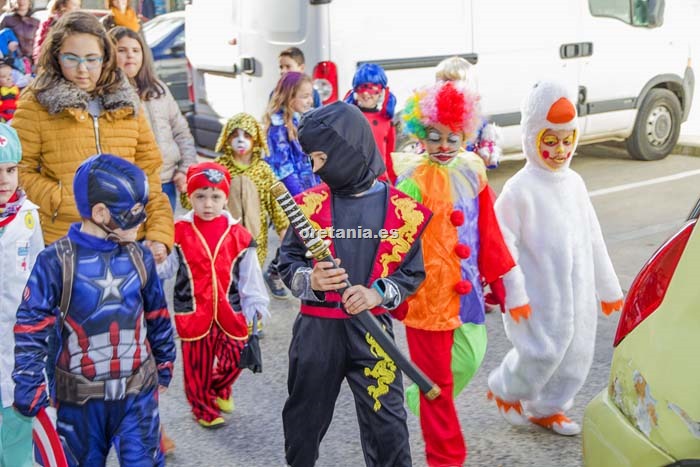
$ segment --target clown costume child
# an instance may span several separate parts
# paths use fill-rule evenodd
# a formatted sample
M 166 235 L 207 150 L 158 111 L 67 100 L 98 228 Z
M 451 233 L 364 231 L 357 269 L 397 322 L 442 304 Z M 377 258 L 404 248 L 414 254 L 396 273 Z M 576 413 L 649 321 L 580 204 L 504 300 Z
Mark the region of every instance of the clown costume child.
M 475 131 L 480 121 L 478 114 L 478 98 L 458 83 L 442 81 L 416 91 L 408 100 L 403 117 L 408 131 L 419 140 L 425 150 L 420 156 L 394 154 L 395 167 L 400 171 L 397 187 L 433 211 L 433 217 L 424 234 L 423 241 L 426 279 L 414 295 L 407 299 L 408 309 L 404 322 L 411 358 L 441 389 L 441 396 L 431 401 L 419 394 L 415 385 L 408 388 L 406 397 L 409 407 L 415 413 L 419 404 L 421 428 L 425 442 L 428 466 L 463 465 L 467 452 L 454 404 L 454 398 L 469 382 L 481 364 L 486 348 L 486 334 L 482 282 L 495 283 L 515 265 L 499 229 L 493 209 L 494 194 L 487 184 L 486 171 L 483 160 L 475 154 L 464 150 L 464 144 Z
M 488 377 L 489 397 L 495 401 L 501 414 L 512 424 L 527 424 L 528 420 L 562 435 L 576 435 L 581 427 L 566 416 L 589 371 L 594 353 L 597 311 L 601 309 L 607 315 L 621 308 L 623 295 L 606 248 L 600 226 L 582 178 L 569 167 L 578 136 L 575 96 L 557 83 L 541 82 L 535 85 L 523 106 L 521 126 L 526 165 L 506 183 L 495 207 L 498 219 L 510 250 L 518 264 L 504 279 L 506 291 L 506 312 L 503 317 L 506 333 L 513 345 L 501 364 Z

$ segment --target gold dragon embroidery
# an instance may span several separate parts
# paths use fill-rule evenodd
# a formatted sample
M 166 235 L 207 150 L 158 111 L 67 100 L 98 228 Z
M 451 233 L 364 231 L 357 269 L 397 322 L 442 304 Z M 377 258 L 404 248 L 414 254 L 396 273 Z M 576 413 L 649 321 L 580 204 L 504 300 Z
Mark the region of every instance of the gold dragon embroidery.
M 310 192 L 303 195 L 302 201 L 299 206 L 304 215 L 305 215 L 316 232 L 320 234 L 321 226 L 311 218 L 320 211 L 323 203 L 329 196 L 328 191 L 323 192 Z
M 424 214 L 420 211 L 416 209 L 417 203 L 411 198 L 395 195 L 391 197 L 391 201 L 399 218 L 403 219 L 404 225 L 398 229 L 398 236 L 394 237 L 390 237 L 386 239 L 392 246 L 391 253 L 385 253 L 381 255 L 380 260 L 382 267 L 382 271 L 381 276 L 385 278 L 388 274 L 389 263 L 401 261 L 401 255 L 408 252 L 413 242 L 419 226 L 424 221 Z
M 379 398 L 389 392 L 389 385 L 394 382 L 396 375 L 396 363 L 386 354 L 384 350 L 368 332 L 365 338 L 370 346 L 370 351 L 372 355 L 380 359 L 371 370 L 370 368 L 364 368 L 364 375 L 373 378 L 377 380 L 377 385 L 369 385 L 367 388 L 368 395 L 373 398 L 375 402 L 373 408 L 375 412 L 379 411 L 382 405 Z

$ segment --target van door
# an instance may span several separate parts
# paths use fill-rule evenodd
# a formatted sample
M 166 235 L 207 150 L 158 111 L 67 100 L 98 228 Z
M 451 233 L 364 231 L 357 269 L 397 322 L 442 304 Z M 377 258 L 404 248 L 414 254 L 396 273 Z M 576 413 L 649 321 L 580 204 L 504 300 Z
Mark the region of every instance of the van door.
M 220 128 L 220 119 L 227 118 L 243 108 L 243 88 L 241 83 L 239 66 L 240 48 L 237 37 L 240 33 L 240 0 L 215 1 L 203 0 L 193 0 L 186 6 L 186 54 L 191 67 L 192 89 L 194 96 L 194 114 L 190 124 L 197 145 L 212 148 L 215 144 Z
M 583 39 L 591 44 L 591 54 L 584 59 L 581 73 L 581 85 L 585 88 L 587 116 L 585 133 L 589 139 L 601 135 L 627 137 L 632 131 L 640 103 L 638 98 L 644 99 L 646 85 L 655 79 L 664 76 L 674 75 L 677 81 L 682 82 L 685 68 L 688 62 L 688 41 L 681 36 L 690 34 L 676 22 L 684 2 L 665 1 L 665 21 L 658 27 L 650 23 L 650 9 L 656 1 L 642 0 L 585 0 L 586 10 L 583 15 Z M 665 110 L 654 117 L 657 125 L 649 131 L 664 132 L 671 127 L 660 120 L 668 117 Z
M 574 56 L 581 39 L 581 0 L 520 1 L 502 0 L 473 0 L 474 10 L 473 18 L 474 52 L 479 56 L 476 71 L 483 109 L 492 120 L 504 128 L 504 149 L 508 151 L 519 151 L 521 146 L 520 121 L 520 104 L 536 82 L 542 80 L 557 80 L 565 83 L 575 93 L 579 85 L 580 60 Z

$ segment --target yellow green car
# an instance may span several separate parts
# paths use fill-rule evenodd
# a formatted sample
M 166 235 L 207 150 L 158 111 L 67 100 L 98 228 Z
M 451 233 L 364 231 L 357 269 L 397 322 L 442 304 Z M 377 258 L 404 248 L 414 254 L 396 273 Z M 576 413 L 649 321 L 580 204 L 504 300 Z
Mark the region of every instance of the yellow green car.
M 646 263 L 630 287 L 618 326 L 608 386 L 589 403 L 584 413 L 583 436 L 584 465 L 592 467 L 615 467 L 700 466 L 700 228 L 694 229 L 700 208 L 696 207 L 688 222 L 673 236 L 662 245 Z

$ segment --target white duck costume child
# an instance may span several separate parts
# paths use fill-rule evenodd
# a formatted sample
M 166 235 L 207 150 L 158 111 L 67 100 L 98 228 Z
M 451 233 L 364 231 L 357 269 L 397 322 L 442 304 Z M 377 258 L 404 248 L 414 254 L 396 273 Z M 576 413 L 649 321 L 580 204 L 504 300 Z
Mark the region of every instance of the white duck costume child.
M 495 210 L 504 238 L 517 264 L 504 278 L 506 293 L 506 312 L 503 317 L 506 333 L 514 347 L 488 378 L 489 398 L 495 399 L 502 415 L 512 424 L 524 424 L 530 421 L 564 435 L 578 434 L 581 428 L 565 415 L 587 377 L 594 353 L 597 314 L 600 304 L 605 315 L 621 308 L 623 295 L 606 248 L 600 226 L 582 178 L 568 166 L 577 144 L 578 128 L 573 96 L 557 83 L 539 82 L 523 104 L 521 126 L 526 165 L 507 182 L 495 204 Z

